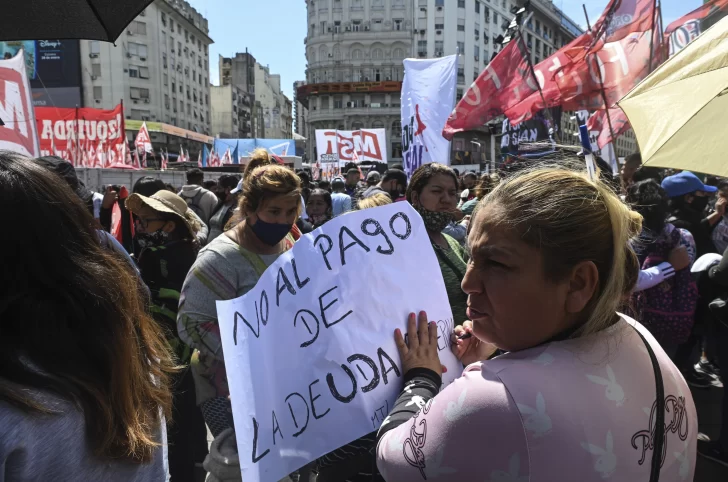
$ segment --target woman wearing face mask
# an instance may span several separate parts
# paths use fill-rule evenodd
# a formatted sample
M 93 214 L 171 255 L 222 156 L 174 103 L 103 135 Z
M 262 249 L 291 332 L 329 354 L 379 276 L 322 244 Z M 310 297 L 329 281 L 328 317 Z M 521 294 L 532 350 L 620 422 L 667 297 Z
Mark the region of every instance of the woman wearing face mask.
M 438 259 L 447 290 L 455 324 L 460 324 L 467 320 L 466 311 L 467 297 L 460 287 L 466 268 L 466 254 L 460 243 L 450 236 L 442 232 L 453 220 L 453 213 L 457 212 L 457 177 L 451 169 L 443 165 L 435 163 L 430 163 L 422 166 L 414 172 L 407 189 L 406 196 L 407 200 L 422 217 L 429 237 Z
M 312 224 L 313 228 L 317 228 L 333 218 L 332 196 L 329 192 L 319 188 L 316 188 L 310 192 L 306 206 L 308 217 L 308 221 Z
M 711 239 L 713 230 L 725 213 L 727 203 L 725 198 L 719 198 L 715 205 L 715 211 L 707 216 L 705 211 L 712 195 L 717 191 L 717 187 L 704 185 L 696 175 L 688 171 L 666 177 L 662 182 L 662 187 L 666 192 L 670 200 L 671 215 L 668 221 L 678 228 L 686 229 L 694 236 L 698 257 L 708 253 L 715 253 L 716 249 Z
M 214 437 L 231 427 L 229 393 L 217 318 L 216 301 L 233 299 L 243 295 L 253 288 L 264 271 L 284 252 L 290 249 L 294 242 L 290 232 L 301 210 L 301 184 L 294 172 L 280 165 L 268 165 L 254 169 L 245 179 L 239 206 L 244 218 L 238 225 L 218 237 L 200 252 L 185 281 L 182 291 L 177 322 L 180 337 L 195 350 L 192 359 L 192 368 L 197 391 L 197 401 L 201 408 L 206 422 Z
M 135 215 L 135 241 L 141 250 L 138 259 L 138 265 L 142 279 L 149 288 L 151 295 L 151 311 L 155 320 L 165 332 L 170 347 L 174 352 L 180 365 L 186 366 L 190 363 L 191 349 L 179 339 L 177 334 L 176 319 L 181 289 L 186 276 L 197 256 L 198 248 L 195 238 L 200 226 L 184 199 L 166 190 L 161 190 L 148 197 L 133 193 L 126 201 L 126 208 Z M 173 402 L 174 422 L 168 425 L 169 455 L 169 467 L 172 481 L 193 481 L 196 464 L 202 464 L 207 453 L 206 428 L 200 411 L 196 406 L 194 383 L 190 369 L 186 368 L 173 377 Z

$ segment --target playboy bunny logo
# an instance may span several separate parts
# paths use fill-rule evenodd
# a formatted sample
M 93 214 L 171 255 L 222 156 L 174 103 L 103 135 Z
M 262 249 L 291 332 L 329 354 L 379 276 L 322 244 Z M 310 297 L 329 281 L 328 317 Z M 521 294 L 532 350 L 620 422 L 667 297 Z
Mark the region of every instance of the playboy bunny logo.
M 686 440 L 684 443 L 684 450 L 682 453 L 674 452 L 674 456 L 680 463 L 679 472 L 679 476 L 682 480 L 686 480 L 690 473 L 690 462 L 688 452 L 688 443 Z
M 599 455 L 594 465 L 594 470 L 600 473 L 603 479 L 609 478 L 613 474 L 616 469 L 617 463 L 616 455 L 614 454 L 613 439 L 611 431 L 607 431 L 605 449 L 589 443 L 582 442 L 581 446 L 592 454 L 595 455 Z
M 546 406 L 544 398 L 541 392 L 538 392 L 536 399 L 536 409 L 522 404 L 517 404 L 518 409 L 524 421 L 524 425 L 527 431 L 531 432 L 536 439 L 549 433 L 552 428 L 552 423 L 551 419 L 546 412 Z
M 529 478 L 528 476 L 520 476 L 520 457 L 519 453 L 514 453 L 509 460 L 509 471 L 507 472 L 500 470 L 491 471 L 490 482 L 527 482 Z
M 625 394 L 621 386 L 617 383 L 615 375 L 610 365 L 606 364 L 606 370 L 608 379 L 593 375 L 586 375 L 589 380 L 593 383 L 606 386 L 605 395 L 608 400 L 616 402 L 616 406 L 622 406 L 625 401 Z
M 533 363 L 542 365 L 543 366 L 548 366 L 552 364 L 554 360 L 554 358 L 551 354 L 544 352 L 532 361 Z
M 463 390 L 458 398 L 457 402 L 449 401 L 444 413 L 445 418 L 450 422 L 454 422 L 462 415 L 462 411 L 467 392 L 467 388 L 463 389 Z

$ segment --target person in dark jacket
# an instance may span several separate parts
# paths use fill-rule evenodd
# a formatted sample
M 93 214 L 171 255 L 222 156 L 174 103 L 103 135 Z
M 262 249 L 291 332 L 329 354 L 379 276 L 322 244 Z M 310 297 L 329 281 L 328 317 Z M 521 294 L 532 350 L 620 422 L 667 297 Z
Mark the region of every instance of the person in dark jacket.
M 667 177 L 662 181 L 662 186 L 670 199 L 671 214 L 668 221 L 676 227 L 688 230 L 695 239 L 698 257 L 708 253 L 716 252 L 711 238 L 713 230 L 724 214 L 727 202 L 721 197 L 716 203 L 714 212 L 706 216 L 705 212 L 708 203 L 717 190 L 715 186 L 707 186 L 694 174 L 688 171 L 683 172 Z
M 166 190 L 161 190 L 149 197 L 133 193 L 126 201 L 127 208 L 135 215 L 136 231 L 135 239 L 141 248 L 138 263 L 142 278 L 151 291 L 151 311 L 155 320 L 165 332 L 170 347 L 175 353 L 178 362 L 186 368 L 173 377 L 173 423 L 168 424 L 169 456 L 170 474 L 173 482 L 195 481 L 195 464 L 202 464 L 207 453 L 206 430 L 202 414 L 196 404 L 194 383 L 191 372 L 188 367 L 192 352 L 191 348 L 180 340 L 177 330 L 176 321 L 180 295 L 185 278 L 196 259 L 199 244 L 194 241 L 200 225 L 183 198 Z

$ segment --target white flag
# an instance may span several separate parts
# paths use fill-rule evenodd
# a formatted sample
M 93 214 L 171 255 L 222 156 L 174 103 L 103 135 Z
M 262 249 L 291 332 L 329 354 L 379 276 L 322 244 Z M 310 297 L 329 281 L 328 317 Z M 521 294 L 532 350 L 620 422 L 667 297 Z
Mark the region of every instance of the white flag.
M 432 162 L 450 165 L 450 143 L 442 135 L 442 131 L 455 105 L 455 93 L 457 77 L 457 55 L 442 58 L 421 60 L 411 59 L 404 60 L 405 73 L 402 88 L 401 100 L 402 134 L 402 146 L 405 170 L 409 177 L 421 165 Z

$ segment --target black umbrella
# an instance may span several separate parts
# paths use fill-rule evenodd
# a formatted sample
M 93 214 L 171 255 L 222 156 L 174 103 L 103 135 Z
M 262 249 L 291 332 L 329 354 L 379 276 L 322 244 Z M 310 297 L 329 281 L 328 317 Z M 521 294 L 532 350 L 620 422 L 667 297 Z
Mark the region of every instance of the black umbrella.
M 153 0 L 22 0 L 5 2 L 0 9 L 0 40 L 57 39 L 85 39 L 115 42 L 127 26 L 136 17 L 150 4 Z

